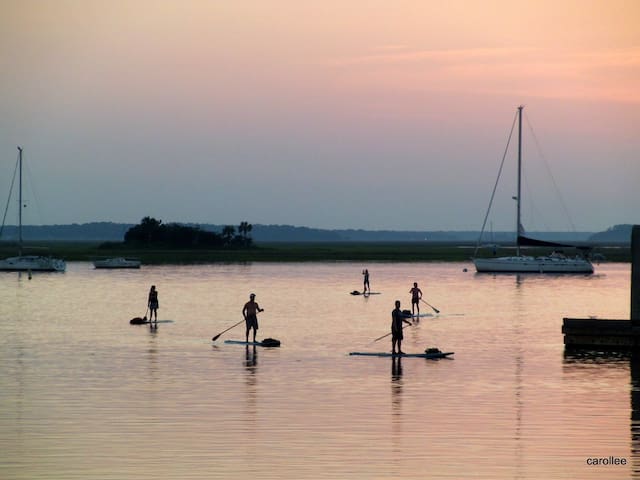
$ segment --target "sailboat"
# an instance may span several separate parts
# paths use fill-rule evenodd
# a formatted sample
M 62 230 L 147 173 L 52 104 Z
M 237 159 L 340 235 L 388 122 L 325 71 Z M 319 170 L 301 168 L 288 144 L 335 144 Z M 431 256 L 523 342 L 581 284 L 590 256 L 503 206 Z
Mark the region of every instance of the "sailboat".
M 579 273 L 590 274 L 594 271 L 593 266 L 589 260 L 581 256 L 569 257 L 555 252 L 549 255 L 536 257 L 521 255 L 520 250 L 522 246 L 530 246 L 558 248 L 573 246 L 563 244 L 539 240 L 526 237 L 521 222 L 521 190 L 522 168 L 522 114 L 523 106 L 519 106 L 517 115 L 518 121 L 518 154 L 517 177 L 517 194 L 515 198 L 517 207 L 516 224 L 516 255 L 505 257 L 475 258 L 475 253 L 473 259 L 477 272 L 511 272 L 515 273 L 522 272 L 551 273 Z M 478 247 L 475 248 L 477 255 Z
M 0 271 L 49 271 L 64 272 L 66 269 L 66 264 L 64 260 L 53 258 L 48 256 L 28 255 L 23 255 L 22 218 L 23 201 L 22 196 L 22 148 L 18 146 L 19 190 L 18 230 L 18 256 L 7 258 L 0 260 Z

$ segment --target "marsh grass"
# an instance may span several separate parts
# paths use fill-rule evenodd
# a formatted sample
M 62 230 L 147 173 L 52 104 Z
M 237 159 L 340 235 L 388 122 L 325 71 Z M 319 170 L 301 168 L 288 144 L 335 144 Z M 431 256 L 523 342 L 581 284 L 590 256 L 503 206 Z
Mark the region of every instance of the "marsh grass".
M 229 262 L 233 263 L 254 262 L 352 261 L 429 262 L 434 261 L 470 261 L 475 249 L 472 245 L 396 242 L 377 243 L 371 242 L 279 243 L 261 243 L 252 248 L 236 249 L 158 249 L 130 248 L 118 243 L 99 244 L 94 242 L 39 242 L 35 245 L 25 244 L 24 254 L 50 255 L 70 261 L 91 261 L 96 259 L 114 257 L 127 257 L 140 259 L 143 264 L 187 264 Z M 605 256 L 606 261 L 623 262 L 630 262 L 630 247 L 597 247 L 594 251 Z M 14 256 L 18 253 L 16 245 L 11 243 L 0 243 L 0 258 Z M 529 255 L 542 255 L 549 250 L 532 248 L 524 252 Z M 513 249 L 503 248 L 498 251 L 499 256 L 515 254 Z M 490 251 L 480 251 L 479 256 L 490 256 Z M 575 255 L 573 251 L 567 250 L 567 255 Z

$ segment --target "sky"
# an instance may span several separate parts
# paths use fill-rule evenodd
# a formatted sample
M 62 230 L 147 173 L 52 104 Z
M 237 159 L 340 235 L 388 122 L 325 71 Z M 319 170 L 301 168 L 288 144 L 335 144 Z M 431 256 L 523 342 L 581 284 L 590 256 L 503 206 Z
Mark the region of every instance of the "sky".
M 477 230 L 481 228 L 518 105 L 523 105 L 523 224 L 527 230 L 601 231 L 619 223 L 640 223 L 640 2 L 633 0 L 446 1 L 306 0 L 205 1 L 201 0 L 0 0 L 0 204 L 7 199 L 20 144 L 31 183 L 25 190 L 25 224 L 60 224 L 99 221 L 137 223 L 146 215 L 168 222 L 282 224 L 336 229 Z M 487 226 L 495 231 L 515 229 L 515 149 L 509 149 Z

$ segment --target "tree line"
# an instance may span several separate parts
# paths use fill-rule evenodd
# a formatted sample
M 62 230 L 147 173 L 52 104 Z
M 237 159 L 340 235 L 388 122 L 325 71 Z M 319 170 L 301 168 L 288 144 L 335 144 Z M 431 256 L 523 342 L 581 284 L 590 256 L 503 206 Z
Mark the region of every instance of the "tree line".
M 159 220 L 147 216 L 142 219 L 141 223 L 128 229 L 124 236 L 124 245 L 138 247 L 185 248 L 245 248 L 253 246 L 253 241 L 250 235 L 252 225 L 244 221 L 236 227 L 232 225 L 224 226 L 220 233 L 204 230 L 198 226 L 194 227 L 174 223 L 164 224 Z

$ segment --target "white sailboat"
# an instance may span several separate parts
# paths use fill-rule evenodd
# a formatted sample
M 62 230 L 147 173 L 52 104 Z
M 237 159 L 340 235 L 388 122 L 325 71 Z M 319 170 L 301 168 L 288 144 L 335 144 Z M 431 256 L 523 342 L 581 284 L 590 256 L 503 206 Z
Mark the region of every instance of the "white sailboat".
M 66 269 L 66 264 L 64 260 L 53 258 L 48 256 L 30 255 L 23 255 L 22 218 L 23 201 L 22 198 L 22 148 L 18 146 L 19 155 L 18 159 L 19 177 L 19 199 L 18 222 L 18 256 L 6 258 L 0 260 L 0 271 L 53 271 L 64 272 Z
M 555 252 L 550 255 L 537 257 L 521 255 L 520 246 L 556 247 L 572 247 L 567 245 L 528 238 L 524 234 L 524 230 L 521 224 L 521 189 L 522 155 L 522 114 L 523 106 L 518 106 L 518 174 L 516 202 L 517 206 L 516 225 L 516 255 L 505 257 L 473 258 L 477 272 L 509 272 L 513 273 L 524 272 L 547 273 L 579 273 L 590 274 L 594 271 L 593 266 L 589 260 L 580 256 L 570 257 Z M 477 255 L 478 247 L 475 248 Z
M 117 257 L 113 258 L 110 258 L 92 261 L 96 269 L 139 269 L 141 266 L 141 261 L 137 259 L 133 259 L 121 257 Z

